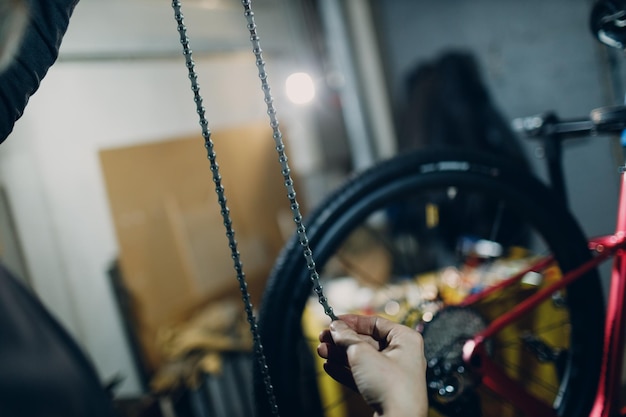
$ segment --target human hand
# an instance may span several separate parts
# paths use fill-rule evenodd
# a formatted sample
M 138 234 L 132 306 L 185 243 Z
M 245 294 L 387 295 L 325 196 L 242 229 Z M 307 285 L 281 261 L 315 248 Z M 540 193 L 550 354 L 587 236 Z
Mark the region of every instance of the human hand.
M 319 355 L 326 360 L 323 368 L 335 380 L 359 392 L 367 403 L 375 409 L 375 416 L 411 417 L 425 417 L 428 413 L 428 407 L 425 376 L 426 364 L 423 352 L 423 340 L 419 333 L 403 325 L 375 316 L 343 315 L 320 334 L 320 344 L 317 350 Z

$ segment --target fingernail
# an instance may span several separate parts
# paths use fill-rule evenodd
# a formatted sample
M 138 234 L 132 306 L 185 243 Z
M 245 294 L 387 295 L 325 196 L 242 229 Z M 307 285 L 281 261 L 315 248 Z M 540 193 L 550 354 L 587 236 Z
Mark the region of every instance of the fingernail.
M 346 324 L 339 320 L 335 320 L 330 323 L 329 328 L 332 331 L 340 330 L 342 327 L 343 329 Z

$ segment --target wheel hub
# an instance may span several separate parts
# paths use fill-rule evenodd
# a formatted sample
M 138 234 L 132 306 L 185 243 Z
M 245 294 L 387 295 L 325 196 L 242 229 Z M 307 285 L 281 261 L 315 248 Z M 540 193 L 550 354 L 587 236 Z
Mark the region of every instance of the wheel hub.
M 439 403 L 446 404 L 458 399 L 471 388 L 476 385 L 477 381 L 463 361 L 463 346 L 478 333 L 487 327 L 486 321 L 474 310 L 464 307 L 446 307 L 438 312 L 430 322 L 421 324 L 419 328 L 424 340 L 424 352 L 427 363 L 427 380 L 430 397 Z

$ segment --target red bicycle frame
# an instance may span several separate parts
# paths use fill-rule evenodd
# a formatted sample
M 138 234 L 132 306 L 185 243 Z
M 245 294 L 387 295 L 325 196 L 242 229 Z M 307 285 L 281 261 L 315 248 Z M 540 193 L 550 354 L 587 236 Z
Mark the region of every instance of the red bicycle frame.
M 621 384 L 622 358 L 624 347 L 624 329 L 625 321 L 623 308 L 626 294 L 626 174 L 622 168 L 616 230 L 614 234 L 590 240 L 589 247 L 596 254 L 594 258 L 566 274 L 559 281 L 540 290 L 494 321 L 484 330 L 476 335 L 464 345 L 463 354 L 464 360 L 481 378 L 484 385 L 529 415 L 536 417 L 555 417 L 556 413 L 552 405 L 539 400 L 504 372 L 502 368 L 492 361 L 486 351 L 485 341 L 521 317 L 554 294 L 582 276 L 587 272 L 612 257 L 614 258 L 611 274 L 603 343 L 603 354 L 597 392 L 590 417 L 612 417 L 626 414 L 620 407 L 619 401 Z M 475 294 L 464 300 L 463 306 L 471 305 L 502 289 L 517 283 L 529 272 L 542 270 L 553 261 L 552 257 L 546 257 L 524 271 L 481 293 Z

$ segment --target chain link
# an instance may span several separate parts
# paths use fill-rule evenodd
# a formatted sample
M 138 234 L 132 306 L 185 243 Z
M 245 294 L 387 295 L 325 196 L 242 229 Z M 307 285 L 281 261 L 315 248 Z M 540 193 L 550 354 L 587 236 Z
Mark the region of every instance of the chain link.
M 271 127 L 273 131 L 273 137 L 281 166 L 281 170 L 288 197 L 300 244 L 302 246 L 314 292 L 318 297 L 319 303 L 323 306 L 325 314 L 333 320 L 338 320 L 324 293 L 316 267 L 311 250 L 297 199 L 291 174 L 279 125 L 269 83 L 259 38 L 250 0 L 242 0 L 243 6 L 252 45 L 252 50 L 256 58 L 256 64 L 266 105 Z
M 186 28 L 180 0 L 174 0 L 172 4 L 185 60 L 202 132 L 218 199 L 234 266 L 237 276 L 248 322 L 252 333 L 255 352 L 262 376 L 272 415 L 278 416 L 278 409 L 264 352 L 253 307 L 247 287 L 247 283 L 235 235 L 216 156 L 201 94 Z M 313 257 L 296 194 L 277 116 L 266 70 L 259 38 L 250 0 L 242 0 L 253 51 L 269 118 L 279 162 L 299 240 L 302 247 L 313 289 L 327 316 L 333 320 L 338 320 L 324 293 Z
M 248 290 L 240 254 L 238 248 L 223 185 L 215 153 L 208 122 L 206 117 L 194 62 L 192 58 L 192 51 L 190 47 L 180 1 L 174 0 L 172 3 L 182 46 L 195 103 L 208 157 L 218 200 L 231 252 L 231 256 L 237 276 L 248 322 L 252 333 L 255 353 L 260 369 L 271 411 L 274 416 L 278 416 L 278 408 L 275 397 L 274 391 L 265 357 L 256 319 Z

